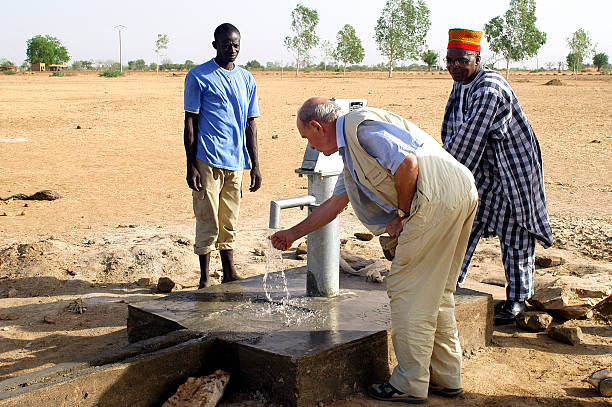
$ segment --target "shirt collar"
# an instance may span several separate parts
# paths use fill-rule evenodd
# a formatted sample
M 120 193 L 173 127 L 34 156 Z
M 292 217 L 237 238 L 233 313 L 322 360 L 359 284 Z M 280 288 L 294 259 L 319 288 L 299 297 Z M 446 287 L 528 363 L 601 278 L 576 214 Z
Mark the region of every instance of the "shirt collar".
M 344 114 L 343 116 L 339 116 L 336 123 L 336 136 L 338 149 L 347 147 L 346 146 L 344 127 L 344 123 L 345 119 Z

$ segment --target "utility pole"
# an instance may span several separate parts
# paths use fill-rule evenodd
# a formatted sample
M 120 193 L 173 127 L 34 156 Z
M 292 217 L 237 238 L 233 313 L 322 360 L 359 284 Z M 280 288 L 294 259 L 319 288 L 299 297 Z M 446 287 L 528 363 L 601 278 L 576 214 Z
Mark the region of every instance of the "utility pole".
M 120 66 L 120 72 L 122 72 L 122 66 L 123 68 L 122 61 L 122 45 L 121 32 L 122 30 L 127 28 L 126 26 L 120 25 L 113 27 L 118 30 L 119 40 L 119 50 L 120 62 L 119 60 Z

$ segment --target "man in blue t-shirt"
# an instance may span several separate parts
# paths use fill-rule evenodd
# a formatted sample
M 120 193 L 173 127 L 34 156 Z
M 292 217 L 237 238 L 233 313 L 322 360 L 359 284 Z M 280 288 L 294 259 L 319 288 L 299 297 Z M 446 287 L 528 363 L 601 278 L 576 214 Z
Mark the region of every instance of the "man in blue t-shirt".
M 201 275 L 199 289 L 210 285 L 209 268 L 211 250 L 219 249 L 224 282 L 240 279 L 235 269 L 233 257 L 241 195 L 242 171 L 250 168 L 250 192 L 257 191 L 262 184 L 258 158 L 257 132 L 254 118 L 259 116 L 256 85 L 253 76 L 247 71 L 233 64 L 240 50 L 240 33 L 233 24 L 225 23 L 216 28 L 212 44 L 216 51 L 216 57 L 190 70 L 185 79 L 184 104 L 185 115 L 184 142 L 186 154 L 187 172 L 186 180 L 192 191 L 194 212 L 196 219 L 196 233 L 194 251 L 199 257 Z

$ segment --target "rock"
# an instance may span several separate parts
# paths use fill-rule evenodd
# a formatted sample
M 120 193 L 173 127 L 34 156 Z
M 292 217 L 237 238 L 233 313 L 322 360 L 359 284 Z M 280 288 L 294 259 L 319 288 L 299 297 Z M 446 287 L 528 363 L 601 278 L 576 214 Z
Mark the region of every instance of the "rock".
M 535 289 L 535 293 L 528 302 L 539 309 L 559 315 L 567 319 L 575 319 L 585 317 L 591 310 L 607 301 L 612 295 L 612 276 L 605 274 L 580 277 L 568 276 L 563 276 L 541 280 L 537 285 Z
M 227 384 L 230 378 L 230 374 L 221 370 L 216 370 L 213 374 L 198 378 L 191 377 L 183 384 L 178 388 L 177 392 L 164 403 L 162 407 L 215 407 L 222 397 Z
M 601 369 L 594 372 L 585 380 L 589 383 L 596 389 L 604 396 L 608 397 L 612 396 L 612 370 L 608 369 Z
M 19 214 L 19 216 L 25 216 L 26 215 L 26 211 L 21 211 Z
M 2 211 L 4 212 L 0 212 L 0 216 L 4 216 L 9 217 L 7 216 L 12 216 L 12 214 L 11 213 L 7 211 Z
M 270 137 L 273 139 L 278 139 L 278 135 L 275 134 Z
M 71 276 L 76 276 L 76 274 L 77 274 L 75 270 L 71 269 L 66 269 L 66 273 L 70 275 Z
M 386 235 L 379 236 L 379 241 L 384 255 L 387 260 L 392 261 L 395 255 L 395 250 L 397 246 L 398 242 L 397 238 L 392 238 Z
M 536 256 L 535 258 L 535 264 L 541 267 L 546 268 L 557 266 L 565 263 L 565 261 L 562 257 L 556 256 L 550 256 L 547 255 L 543 256 Z
M 306 259 L 305 255 L 301 254 L 296 254 L 295 257 L 296 260 L 304 260 Z
M 82 128 L 79 124 L 78 126 L 77 124 L 76 129 L 81 129 Z
M 501 287 L 505 287 L 506 283 L 506 282 L 505 278 L 487 277 L 488 278 L 483 278 L 480 282 L 484 284 L 492 285 Z
M 357 232 L 353 235 L 358 239 L 364 241 L 369 241 L 373 239 L 374 237 L 375 236 L 371 233 L 367 232 Z
M 558 341 L 572 345 L 577 345 L 581 343 L 583 339 L 582 331 L 580 327 L 576 326 L 572 327 L 572 326 L 557 325 L 559 326 L 552 326 L 547 333 L 549 337 Z
M 546 313 L 538 311 L 526 311 L 517 316 L 516 321 L 517 326 L 522 329 L 534 332 L 540 332 L 545 331 L 549 327 L 553 320 L 552 316 Z
M 606 302 L 602 304 L 596 308 L 594 310 L 600 318 L 604 319 L 605 320 L 612 321 L 612 301 L 606 301 Z
M 56 324 L 57 320 L 56 317 L 49 314 L 47 315 L 45 315 L 43 319 L 43 322 L 49 324 Z
M 261 248 L 255 248 L 254 247 L 253 252 L 256 256 L 265 256 L 266 254 L 265 250 Z
M 9 289 L 7 294 L 7 298 L 13 298 L 17 296 L 18 295 L 18 291 L 16 289 L 12 288 L 10 289 Z
M 147 277 L 142 277 L 144 278 L 139 278 L 136 283 L 138 286 L 143 287 L 147 287 L 151 285 L 151 279 Z
M 159 292 L 166 293 L 170 293 L 175 286 L 175 284 L 170 278 L 166 277 L 160 277 L 157 284 L 157 289 Z
M 607 397 L 611 397 L 612 395 L 612 378 L 608 378 L 603 380 L 599 383 L 599 391 L 603 396 Z
M 0 314 L 0 320 L 7 321 L 13 321 L 18 319 L 18 317 L 5 314 Z
M 297 246 L 296 251 L 296 255 L 300 255 L 307 254 L 307 242 L 302 242 Z

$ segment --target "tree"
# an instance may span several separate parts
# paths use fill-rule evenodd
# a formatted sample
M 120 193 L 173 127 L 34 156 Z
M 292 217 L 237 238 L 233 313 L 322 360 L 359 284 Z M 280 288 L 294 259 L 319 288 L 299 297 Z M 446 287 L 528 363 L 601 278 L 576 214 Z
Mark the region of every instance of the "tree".
M 296 7 L 292 12 L 291 17 L 292 21 L 291 30 L 294 35 L 285 37 L 284 42 L 285 47 L 296 55 L 296 76 L 298 76 L 300 64 L 304 64 L 308 59 L 308 52 L 318 44 L 319 39 L 315 32 L 315 28 L 319 21 L 319 17 L 317 11 L 306 7 L 298 3 Z
M 540 48 L 546 41 L 546 33 L 539 31 L 535 25 L 536 20 L 535 11 L 535 0 L 510 0 L 509 8 L 504 15 L 495 17 L 485 24 L 484 31 L 491 50 L 496 53 L 501 53 L 506 61 L 506 79 L 508 79 L 509 73 L 509 65 L 511 61 L 518 61 L 535 56 Z
M 335 58 L 339 61 L 343 63 L 343 73 L 345 73 L 347 63 L 353 64 L 357 64 L 364 60 L 364 50 L 360 40 L 357 36 L 354 27 L 346 23 L 343 28 L 338 32 L 336 37 L 337 41 L 337 45 L 335 53 Z
M 566 58 L 566 62 L 568 67 L 572 67 L 575 73 L 578 70 L 582 70 L 583 68 L 584 67 L 580 58 L 577 54 L 573 53 L 569 53 Z
M 70 58 L 67 50 L 57 38 L 48 35 L 44 36 L 38 35 L 27 41 L 27 48 L 26 53 L 27 57 L 27 61 L 31 63 L 60 64 L 68 62 Z
M 157 40 L 155 42 L 155 51 L 157 55 L 157 65 L 156 63 L 157 74 L 159 71 L 159 64 L 160 66 L 159 60 L 163 50 L 167 49 L 168 47 L 169 40 L 167 35 L 165 34 L 158 34 Z
M 263 67 L 259 61 L 255 60 L 250 60 L 252 61 L 248 61 L 245 65 L 245 68 L 248 70 L 262 70 L 263 68 Z
M 1 67 L 5 68 L 14 66 L 13 62 L 5 58 L 1 58 L 0 61 L 0 67 Z
M 325 71 L 330 62 L 335 60 L 335 50 L 334 46 L 330 41 L 326 40 L 325 40 L 323 41 L 322 41 L 320 46 L 322 63 L 323 63 L 323 67 Z
M 438 53 L 432 50 L 428 50 L 422 54 L 422 60 L 427 64 L 429 72 L 430 71 L 431 71 L 432 66 L 436 65 L 439 57 Z
M 582 63 L 584 59 L 591 55 L 593 51 L 592 43 L 588 32 L 581 28 L 580 28 L 571 35 L 571 36 L 567 38 L 567 43 L 569 48 L 571 52 L 574 56 L 572 60 L 573 65 L 569 65 L 569 58 L 568 61 L 568 66 L 573 66 L 575 77 L 577 80 L 576 70 L 577 66 Z
M 392 77 L 393 67 L 397 60 L 414 59 L 419 59 L 421 54 L 424 50 L 425 42 L 425 38 L 430 26 L 429 16 L 430 12 L 423 0 L 416 0 L 416 5 L 414 0 L 387 0 L 384 8 L 375 28 L 375 38 L 378 48 L 383 56 L 387 57 L 389 61 L 388 67 L 389 71 L 389 77 Z
M 609 65 L 608 55 L 604 53 L 595 53 L 595 54 L 593 58 L 593 63 L 597 68 L 598 72 L 599 70 L 600 72 L 601 68 L 605 68 Z
M 190 70 L 196 66 L 196 64 L 191 60 L 186 60 L 184 64 L 184 69 L 186 70 Z
M 142 59 L 137 59 L 139 60 L 128 61 L 128 69 L 131 70 L 144 71 L 146 67 L 146 62 Z

